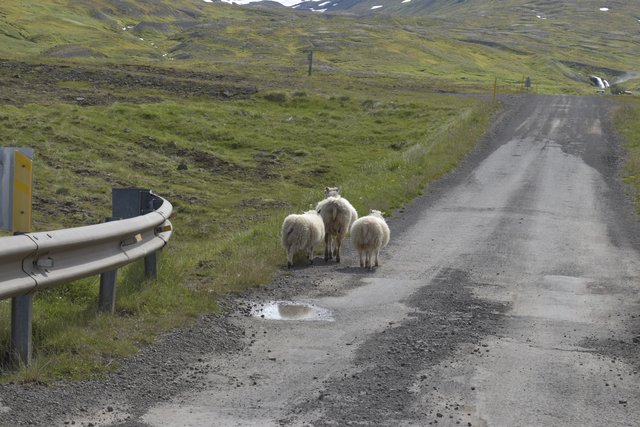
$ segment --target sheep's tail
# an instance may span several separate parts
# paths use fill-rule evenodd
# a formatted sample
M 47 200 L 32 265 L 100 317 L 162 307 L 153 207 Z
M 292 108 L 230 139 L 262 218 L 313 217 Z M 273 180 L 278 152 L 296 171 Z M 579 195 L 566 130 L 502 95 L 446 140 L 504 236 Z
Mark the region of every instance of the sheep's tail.
M 283 228 L 282 235 L 282 245 L 286 250 L 290 250 L 291 245 L 290 236 L 294 231 L 294 227 L 295 228 L 293 223 L 289 223 Z
M 294 230 L 294 226 L 292 225 L 291 224 L 288 228 L 287 232 L 286 230 L 286 235 L 289 236 Z
M 332 205 L 332 210 L 331 212 L 332 216 L 332 220 L 334 220 L 335 221 L 338 214 L 338 207 L 336 205 Z
M 306 232 L 307 226 L 303 224 L 297 223 L 291 223 L 284 227 L 282 237 L 283 247 L 288 250 L 295 252 L 305 247 L 307 239 L 307 234 Z

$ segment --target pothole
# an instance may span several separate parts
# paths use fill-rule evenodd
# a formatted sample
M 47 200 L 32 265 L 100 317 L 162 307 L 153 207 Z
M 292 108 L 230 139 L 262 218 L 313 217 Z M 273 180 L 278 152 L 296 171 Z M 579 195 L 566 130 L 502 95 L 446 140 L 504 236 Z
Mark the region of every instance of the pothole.
M 251 309 L 251 316 L 271 320 L 292 320 L 315 321 L 334 321 L 332 313 L 327 309 L 310 304 L 298 302 L 284 301 L 275 301 L 271 302 L 255 304 Z

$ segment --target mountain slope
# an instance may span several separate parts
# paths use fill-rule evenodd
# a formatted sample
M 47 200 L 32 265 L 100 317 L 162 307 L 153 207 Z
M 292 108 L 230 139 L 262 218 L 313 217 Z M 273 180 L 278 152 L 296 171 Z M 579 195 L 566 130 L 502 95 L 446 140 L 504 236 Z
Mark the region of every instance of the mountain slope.
M 638 18 L 631 2 L 611 1 L 608 11 L 601 11 L 599 1 L 564 1 L 414 0 L 409 2 L 381 0 L 335 0 L 331 3 L 313 2 L 315 6 L 342 13 L 319 14 L 273 6 L 272 2 L 242 6 L 191 0 L 134 1 L 130 0 L 40 1 L 37 6 L 14 0 L 6 0 L 0 6 L 0 57 L 27 60 L 65 61 L 69 60 L 93 63 L 145 63 L 163 67 L 193 67 L 277 79 L 303 78 L 307 70 L 307 51 L 314 50 L 314 72 L 344 76 L 386 75 L 392 78 L 415 79 L 435 89 L 451 91 L 491 91 L 493 80 L 516 90 L 526 76 L 531 76 L 538 91 L 569 92 L 591 90 L 588 75 L 597 73 L 612 81 L 639 71 L 637 53 L 640 42 Z

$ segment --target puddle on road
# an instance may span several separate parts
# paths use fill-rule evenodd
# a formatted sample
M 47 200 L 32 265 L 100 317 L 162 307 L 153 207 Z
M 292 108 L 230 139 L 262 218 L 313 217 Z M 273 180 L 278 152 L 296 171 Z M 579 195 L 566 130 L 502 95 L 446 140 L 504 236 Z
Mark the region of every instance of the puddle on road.
M 309 304 L 305 303 L 286 301 L 275 301 L 271 302 L 255 304 L 251 309 L 251 316 L 271 320 L 293 320 L 316 321 L 334 321 L 332 314 L 329 310 Z

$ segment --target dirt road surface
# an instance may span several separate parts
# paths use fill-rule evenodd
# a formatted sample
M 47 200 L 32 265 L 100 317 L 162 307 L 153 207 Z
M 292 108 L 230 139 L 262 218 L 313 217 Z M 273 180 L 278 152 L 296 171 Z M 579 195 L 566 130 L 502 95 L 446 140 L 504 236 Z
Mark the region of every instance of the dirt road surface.
M 507 106 L 484 141 L 458 170 L 436 184 L 390 220 L 392 241 L 382 254 L 380 267 L 371 272 L 360 269 L 349 241 L 341 265 L 317 259 L 312 267 L 300 266 L 281 275 L 271 286 L 239 297 L 229 304 L 229 314 L 204 318 L 190 330 L 173 332 L 132 360 L 109 381 L 26 389 L 15 386 L 1 389 L 0 416 L 20 423 L 137 426 L 428 426 L 639 426 L 640 420 L 640 262 L 636 218 L 617 175 L 621 153 L 618 140 L 609 127 L 612 103 L 603 97 L 529 96 L 505 100 Z M 15 415 L 25 398 L 40 399 L 44 396 L 60 405 L 48 408 L 48 416 L 34 411 L 22 417 Z M 270 310 L 269 303 L 281 301 L 280 310 Z M 287 319 L 271 319 L 274 313 Z

